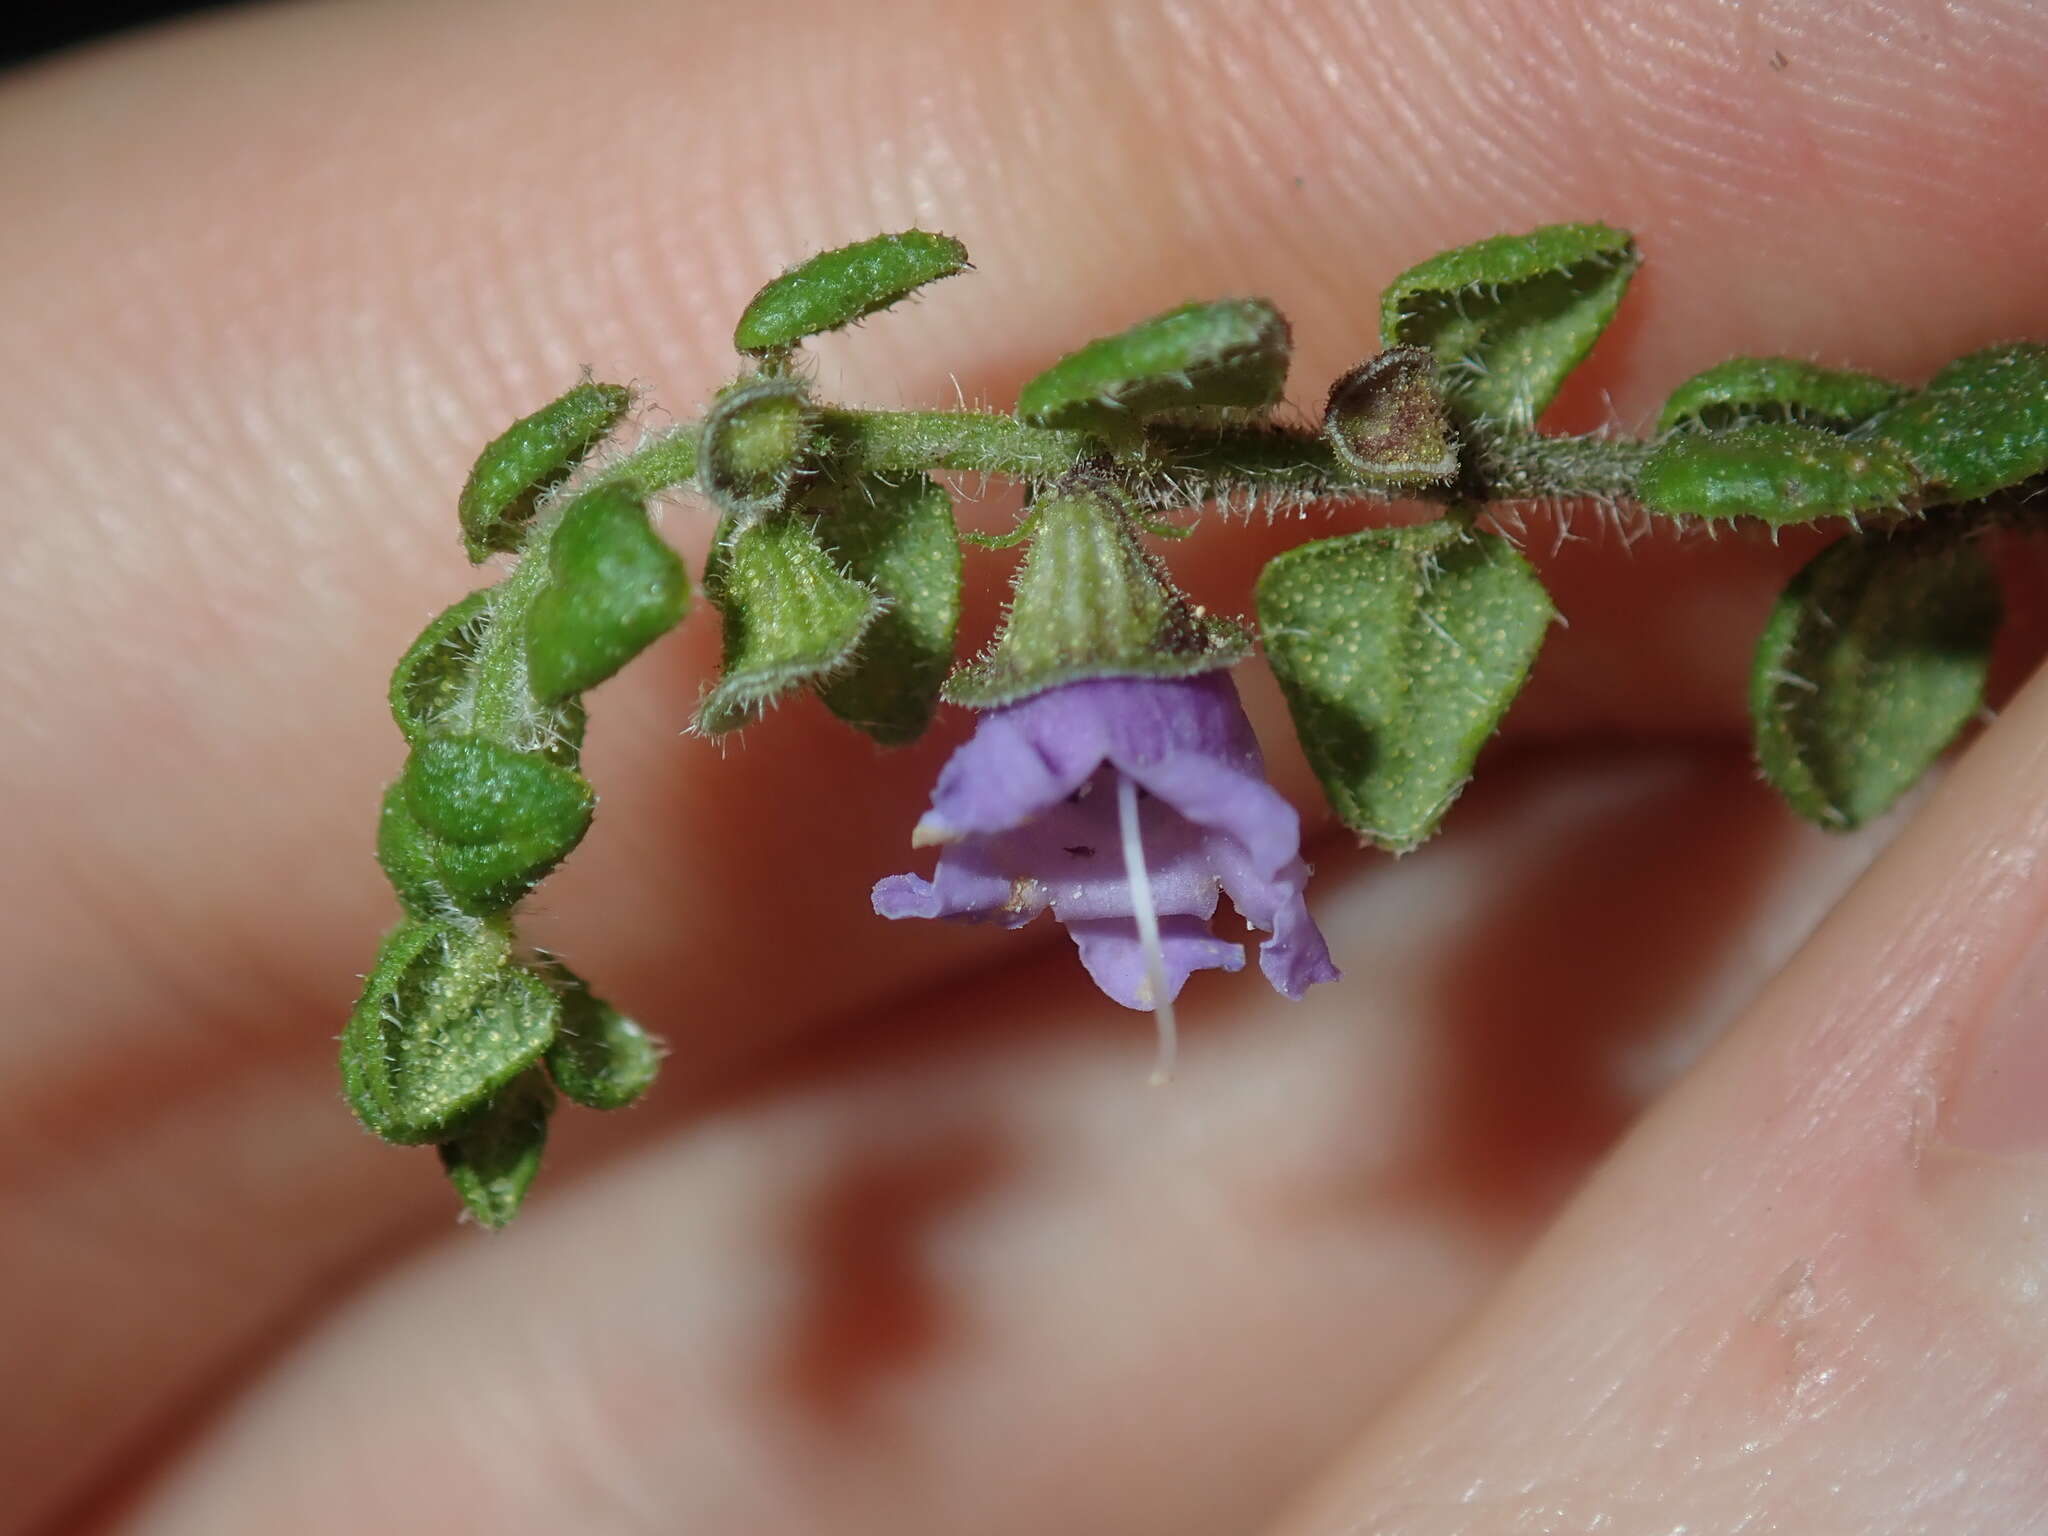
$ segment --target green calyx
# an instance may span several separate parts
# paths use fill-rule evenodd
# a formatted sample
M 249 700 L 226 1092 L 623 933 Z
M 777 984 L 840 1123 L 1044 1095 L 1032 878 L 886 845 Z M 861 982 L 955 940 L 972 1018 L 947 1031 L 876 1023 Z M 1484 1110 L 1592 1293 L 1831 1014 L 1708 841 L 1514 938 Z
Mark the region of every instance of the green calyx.
M 871 587 L 849 576 L 823 547 L 813 515 L 789 511 L 744 524 L 729 517 L 722 526 L 703 575 L 706 594 L 721 611 L 724 629 L 724 663 L 720 680 L 702 701 L 692 727 L 703 735 L 720 735 L 749 723 L 786 691 L 835 676 L 853 665 L 860 641 L 881 611 L 881 599 Z
M 816 529 L 822 550 L 851 579 L 876 592 L 880 609 L 861 636 L 852 663 L 813 684 L 829 710 L 885 746 L 904 746 L 920 737 L 931 721 L 953 657 L 960 606 L 962 557 L 949 493 L 926 475 L 896 482 L 867 475 L 820 494 Z
M 508 1083 L 454 1139 L 441 1142 L 438 1148 L 445 1173 L 472 1216 L 486 1229 L 496 1230 L 507 1224 L 517 1213 L 540 1168 L 550 1120 L 555 1107 L 555 1094 L 545 1073 L 531 1069 Z
M 583 980 L 552 956 L 541 956 L 535 970 L 554 990 L 562 1007 L 558 1032 L 545 1057 L 548 1071 L 563 1094 L 582 1106 L 602 1110 L 620 1109 L 638 1101 L 655 1079 L 663 1052 L 660 1042 L 613 1006 L 593 994 Z
M 540 701 L 557 704 L 602 683 L 683 618 L 688 602 L 688 576 L 682 562 L 654 531 L 643 501 L 627 487 L 603 484 L 580 496 L 564 513 L 547 551 L 548 581 L 535 598 L 527 618 L 525 644 L 530 685 Z
M 550 987 L 514 963 L 509 933 L 496 923 L 467 928 L 408 921 L 388 938 L 344 1032 L 342 1058 L 345 1090 L 361 1121 L 385 1140 L 412 1145 L 450 1140 L 467 1130 L 499 1091 L 540 1060 L 554 1039 L 561 1007 Z
M 726 515 L 746 522 L 789 506 L 816 423 L 802 383 L 784 375 L 748 378 L 720 392 L 704 419 L 697 467 L 699 488 Z
M 1015 581 L 1012 603 L 1000 633 L 986 652 L 954 673 L 942 692 L 947 702 L 982 709 L 1000 706 L 1066 683 L 1106 677 L 1183 677 L 1232 666 L 1250 652 L 1250 637 L 1238 622 L 1205 613 L 1174 586 L 1162 562 L 1141 545 L 1139 525 L 1127 500 L 1113 492 L 1085 485 L 1049 490 L 1032 507 L 1028 524 L 1029 544 Z
M 1459 468 L 1458 444 L 1447 420 L 1432 353 L 1420 347 L 1395 347 L 1370 358 L 1341 377 L 1331 389 L 1324 411 L 1323 435 L 1340 461 L 1356 474 L 1383 479 L 1393 485 L 1422 485 L 1445 482 L 1456 476 Z

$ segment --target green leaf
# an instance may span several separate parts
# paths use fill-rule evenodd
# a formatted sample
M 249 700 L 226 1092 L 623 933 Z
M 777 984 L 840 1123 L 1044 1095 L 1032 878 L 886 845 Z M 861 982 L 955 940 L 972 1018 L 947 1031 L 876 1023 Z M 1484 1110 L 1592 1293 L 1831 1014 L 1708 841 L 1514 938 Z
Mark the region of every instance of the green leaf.
M 1188 304 L 1154 317 L 1116 335 L 1101 338 L 1067 355 L 1022 388 L 1016 414 L 1037 426 L 1112 431 L 1153 413 L 1201 407 L 1265 408 L 1281 398 L 1291 351 L 1288 324 L 1272 304 L 1259 298 Z
M 603 682 L 683 618 L 688 602 L 688 577 L 682 562 L 652 528 L 642 499 L 622 486 L 604 486 L 585 493 L 568 508 L 548 547 L 549 580 L 528 611 L 525 642 L 531 687 L 542 701 L 560 701 Z
M 2017 343 L 1968 354 L 1939 372 L 1924 391 L 1904 401 L 1876 424 L 1877 434 L 1896 446 L 1935 488 L 1940 501 L 1963 502 L 1983 497 L 2048 472 L 2048 345 Z
M 1800 815 L 1825 827 L 1851 829 L 1880 814 L 1914 783 L 1979 709 L 2001 608 L 1995 575 L 1979 547 L 1937 529 L 1913 529 L 1890 536 L 1850 536 L 1828 547 L 1796 576 L 1779 599 L 1763 632 L 1752 673 L 1751 706 L 1759 761 L 1767 777 Z
M 1320 540 L 1269 561 L 1258 583 L 1258 611 L 1265 647 L 1306 752 L 1335 810 L 1348 826 L 1385 848 L 1405 852 L 1430 836 L 1467 780 L 1477 754 L 1525 681 L 1555 610 L 1537 575 L 1514 547 L 1498 536 L 1441 522 Z
M 719 393 L 702 424 L 698 466 L 699 484 L 704 493 L 728 514 L 747 522 L 787 505 L 816 424 L 801 382 L 787 377 L 763 377 L 743 381 Z
M 1640 258 L 1630 234 L 1599 224 L 1564 224 L 1543 227 L 1524 235 L 1495 237 L 1437 255 L 1400 275 L 1382 297 L 1382 341 L 1385 346 L 1408 344 L 1428 348 L 1437 358 L 1445 390 L 1468 418 L 1530 428 L 1612 319 Z
M 704 572 L 705 592 L 722 611 L 724 623 L 724 668 L 720 683 L 704 698 L 693 725 L 698 732 L 715 736 L 743 725 L 789 688 L 833 676 L 850 666 L 881 605 L 873 589 L 845 575 L 823 548 L 812 517 L 786 512 L 741 527 L 730 518 L 722 525 Z
M 952 660 L 960 603 L 962 560 L 948 493 L 930 478 L 919 475 L 899 485 L 868 475 L 843 488 L 815 526 L 827 555 L 850 576 L 876 590 L 887 604 L 863 637 L 855 665 L 817 685 L 820 696 L 835 714 L 889 747 L 915 741 L 928 726 Z
M 1912 468 L 1896 450 L 1875 439 L 1846 440 L 1821 428 L 1793 423 L 1770 423 L 1713 433 L 1680 433 L 1666 439 L 1653 452 L 1637 478 L 1637 494 L 1644 507 L 1661 514 L 1722 519 L 1752 517 L 1778 526 L 1874 512 L 1904 512 L 1920 488 Z
M 568 475 L 591 448 L 623 417 L 630 403 L 630 391 L 620 386 L 585 382 L 540 410 L 518 421 L 480 454 L 460 495 L 459 510 L 465 546 L 472 562 L 482 562 L 492 551 L 517 549 L 539 498 Z
M 433 619 L 400 661 L 392 676 L 389 693 L 392 714 L 408 742 L 415 744 L 428 734 L 463 734 L 470 731 L 482 660 L 494 620 L 494 604 L 502 588 L 490 588 L 471 594 Z M 587 712 L 573 699 L 540 708 L 538 719 L 542 755 L 560 767 L 575 767 L 587 725 Z
M 1050 493 L 1031 509 L 1031 541 L 1018 573 L 1009 614 L 995 642 L 979 657 L 957 670 L 942 692 L 949 703 L 990 709 L 1066 683 L 1105 677 L 1180 677 L 1228 667 L 1250 653 L 1250 638 L 1236 622 L 1204 613 L 1173 585 L 1162 562 L 1143 548 L 1132 512 L 1122 499 L 1106 491 L 1088 488 Z
M 506 1087 L 459 1137 L 438 1146 L 444 1170 L 472 1216 L 488 1230 L 505 1227 L 518 1212 L 539 1169 L 555 1099 L 544 1074 L 529 1070 Z
M 1358 475 L 1404 484 L 1441 483 L 1455 476 L 1459 467 L 1457 444 L 1446 419 L 1433 354 L 1419 347 L 1398 347 L 1382 352 L 1355 367 L 1335 383 L 1326 402 L 1322 431 L 1339 461 Z
M 400 781 L 405 810 L 428 839 L 419 856 L 431 858 L 443 887 L 463 910 L 485 916 L 513 905 L 573 850 L 587 831 L 596 800 L 586 780 L 537 754 L 520 752 L 480 736 L 427 737 L 415 747 Z M 409 868 L 410 851 L 400 858 L 401 867 Z
M 626 1107 L 641 1097 L 656 1078 L 663 1053 L 659 1041 L 608 1003 L 594 996 L 584 981 L 553 957 L 547 957 L 539 972 L 556 990 L 563 1008 L 559 1032 L 545 1059 L 556 1085 L 575 1102 L 601 1111 Z
M 389 685 L 389 701 L 393 717 L 409 743 L 438 728 L 474 689 L 476 661 L 490 626 L 490 590 L 480 590 L 451 606 L 429 623 L 398 663 Z
M 403 1144 L 443 1141 L 462 1131 L 500 1089 L 540 1060 L 552 1040 L 561 1008 L 553 992 L 537 978 L 512 964 L 507 936 L 491 924 L 466 929 L 409 920 L 386 939 L 343 1034 L 342 1061 L 345 1091 L 360 1120 L 381 1138 Z
M 409 915 L 442 922 L 462 910 L 452 899 L 443 878 L 440 859 L 442 844 L 425 831 L 407 807 L 403 779 L 388 785 L 381 804 L 376 851 L 377 861 Z
M 1684 427 L 1718 431 L 1760 422 L 1792 422 L 1843 432 L 1864 425 L 1904 395 L 1903 386 L 1870 374 L 1828 368 L 1789 358 L 1734 358 L 1691 377 L 1669 396 L 1656 424 L 1659 434 Z
M 784 351 L 807 337 L 839 329 L 893 305 L 921 287 L 965 269 L 969 263 L 965 247 L 951 236 L 915 230 L 883 235 L 823 253 L 802 262 L 761 289 L 745 309 L 736 329 L 733 345 L 741 353 L 764 354 Z

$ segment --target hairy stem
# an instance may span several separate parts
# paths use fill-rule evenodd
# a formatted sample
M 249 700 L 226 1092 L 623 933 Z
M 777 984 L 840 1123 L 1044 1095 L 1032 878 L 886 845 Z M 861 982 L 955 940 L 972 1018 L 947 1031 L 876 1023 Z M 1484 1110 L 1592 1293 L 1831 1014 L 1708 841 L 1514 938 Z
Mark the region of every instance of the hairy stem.
M 899 411 L 825 407 L 817 415 L 820 456 L 842 474 L 907 475 L 946 469 L 1042 483 L 1091 467 L 1150 507 L 1178 507 L 1218 500 L 1448 500 L 1470 492 L 1362 477 L 1346 468 L 1317 431 L 1267 422 L 1218 425 L 1153 423 L 1134 441 L 1113 449 L 1091 433 L 1031 426 L 1006 415 L 974 411 Z M 1473 473 L 1484 499 L 1628 498 L 1651 445 L 1629 439 L 1510 432 L 1476 437 L 1469 447 Z M 698 424 L 688 421 L 650 440 L 603 472 L 604 482 L 627 482 L 648 496 L 691 483 L 696 476 Z

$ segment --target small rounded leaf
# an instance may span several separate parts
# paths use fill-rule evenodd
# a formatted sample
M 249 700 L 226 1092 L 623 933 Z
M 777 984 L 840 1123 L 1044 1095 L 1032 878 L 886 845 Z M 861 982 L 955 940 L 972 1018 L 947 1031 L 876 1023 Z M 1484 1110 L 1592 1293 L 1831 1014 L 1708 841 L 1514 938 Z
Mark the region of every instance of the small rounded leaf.
M 608 1003 L 594 996 L 580 977 L 549 956 L 539 972 L 556 990 L 563 1008 L 559 1032 L 545 1059 L 556 1084 L 571 1100 L 596 1110 L 616 1110 L 638 1100 L 656 1079 L 663 1052 L 659 1041 Z
M 874 589 L 886 604 L 862 638 L 854 665 L 816 685 L 821 698 L 836 715 L 889 747 L 917 740 L 929 723 L 952 660 L 960 603 L 962 561 L 950 495 L 926 475 L 895 484 L 866 475 L 841 488 L 816 525 L 823 550 L 852 578 Z
M 1630 234 L 1601 224 L 1560 224 L 1519 235 L 1498 236 L 1437 255 L 1398 276 L 1382 297 L 1382 343 L 1389 347 L 1408 343 L 1430 349 L 1442 370 L 1444 390 L 1469 418 L 1523 428 L 1531 427 L 1572 369 L 1582 361 L 1614 315 L 1640 258 Z
M 458 1137 L 438 1147 L 445 1173 L 472 1217 L 489 1230 L 501 1229 L 516 1215 L 540 1167 L 555 1098 L 544 1073 L 529 1070 L 503 1089 Z
M 1984 684 L 2002 609 L 1996 577 L 1980 548 L 1942 529 L 1914 528 L 1889 535 L 1849 536 L 1824 549 L 1789 583 L 1764 628 L 1752 672 L 1751 705 L 1758 759 L 1767 777 L 1800 815 L 1824 827 L 1847 830 L 1881 814 L 1920 777 L 1982 705 Z
M 2017 343 L 1971 353 L 1944 368 L 1921 393 L 1906 400 L 1877 423 L 1876 431 L 1909 459 L 1942 502 L 1976 500 L 2048 472 L 2048 345 Z
M 442 886 L 467 911 L 486 916 L 514 904 L 573 850 L 588 829 L 596 800 L 586 780 L 537 754 L 518 752 L 482 736 L 430 737 L 415 747 L 400 781 L 405 809 L 428 838 Z
M 1154 317 L 1116 335 L 1101 338 L 1068 355 L 1027 384 L 1020 394 L 1017 415 L 1038 426 L 1107 431 L 1157 412 L 1206 407 L 1265 408 L 1280 400 L 1290 358 L 1290 334 L 1286 321 L 1272 304 L 1260 298 L 1191 303 Z
M 409 920 L 387 938 L 343 1034 L 342 1061 L 345 1091 L 360 1120 L 379 1137 L 402 1144 L 437 1143 L 461 1132 L 499 1090 L 541 1059 L 553 1039 L 561 1007 L 552 990 L 512 962 L 506 935 L 492 927 L 460 928 Z
M 1475 759 L 1527 677 L 1555 611 L 1540 580 L 1519 552 L 1503 538 L 1442 521 L 1321 540 L 1284 553 L 1268 563 L 1257 585 L 1259 620 L 1268 657 L 1311 765 L 1342 821 L 1363 836 L 1397 853 L 1409 850 L 1431 835 L 1468 779 Z
M 390 680 L 389 699 L 392 715 L 409 743 L 438 727 L 474 689 L 477 658 L 490 624 L 490 590 L 474 592 L 442 612 L 426 627 L 398 663 Z
M 1324 412 L 1323 435 L 1340 461 L 1355 474 L 1405 485 L 1440 483 L 1456 476 L 1459 465 L 1456 442 L 1448 424 L 1437 383 L 1434 355 L 1420 347 L 1395 347 L 1366 360 L 1339 379 L 1330 392 Z
M 630 391 L 620 386 L 585 382 L 519 422 L 487 446 L 474 465 L 458 502 L 465 547 L 473 562 L 480 562 L 494 551 L 517 549 L 539 498 L 565 478 L 592 447 L 622 418 L 630 404 Z
M 1658 445 L 1637 478 L 1637 496 L 1648 510 L 1667 515 L 1725 519 L 1751 517 L 1777 526 L 1876 512 L 1905 512 L 1920 487 L 1912 467 L 1895 449 L 1876 439 L 1847 440 L 1820 428 L 1793 423 L 1758 424 L 1718 433 L 1678 433 Z
M 596 487 L 569 506 L 548 547 L 549 577 L 528 612 L 525 638 L 530 684 L 543 701 L 559 702 L 603 682 L 682 619 L 688 605 L 688 577 L 682 562 L 653 529 L 641 499 L 623 486 Z
M 1656 425 L 1660 434 L 1685 427 L 1715 431 L 1762 422 L 1793 422 L 1844 432 L 1865 424 L 1898 400 L 1905 392 L 1901 385 L 1870 374 L 1822 367 L 1795 358 L 1734 358 L 1687 379 L 1667 400 Z
M 444 882 L 439 855 L 442 845 L 422 828 L 407 806 L 403 779 L 388 786 L 381 805 L 376 850 L 377 861 L 409 915 L 430 920 L 443 920 L 456 909 Z
M 944 235 L 915 230 L 883 235 L 819 254 L 801 263 L 761 289 L 743 312 L 734 336 L 735 349 L 746 354 L 768 354 L 786 350 L 809 336 L 836 330 L 892 306 L 921 287 L 967 268 L 967 253 L 960 241 Z

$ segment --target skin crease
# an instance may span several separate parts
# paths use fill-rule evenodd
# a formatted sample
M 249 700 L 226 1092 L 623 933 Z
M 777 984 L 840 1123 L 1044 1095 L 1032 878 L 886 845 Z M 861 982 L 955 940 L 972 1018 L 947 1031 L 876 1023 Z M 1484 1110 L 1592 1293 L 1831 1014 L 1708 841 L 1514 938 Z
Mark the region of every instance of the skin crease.
M 1299 402 L 1373 347 L 1373 294 L 1401 267 L 1448 244 L 1554 219 L 1598 217 L 1638 230 L 1651 261 L 1556 422 L 1641 424 L 1679 378 L 1738 350 L 1785 352 L 1914 377 L 1987 340 L 2048 333 L 2040 168 L 2048 23 L 2027 5 L 1029 5 L 494 7 L 358 2 L 227 16 L 23 72 L 0 85 L 0 388 L 12 491 L 0 564 L 0 778 L 17 806 L 0 884 L 20 978 L 0 1046 L 1 1530 L 1161 1531 L 1991 1531 L 2045 1530 L 2040 1316 L 2007 1281 L 2048 1190 L 2038 1158 L 1987 1167 L 1931 1149 L 1950 1056 L 2040 916 L 2042 697 L 2015 705 L 1786 971 L 1770 978 L 1894 827 L 1844 842 L 1799 829 L 1754 781 L 1739 744 L 1742 666 L 1773 591 L 1816 541 L 1618 539 L 1588 512 L 1530 520 L 1529 541 L 1570 620 L 1443 840 L 1399 866 L 1325 843 L 1312 896 L 1348 981 L 1288 1010 L 1243 978 L 1192 985 L 1181 1079 L 1148 1094 L 1146 1027 L 1090 994 L 1062 940 L 877 923 L 866 911 L 963 720 L 888 758 L 799 702 L 724 752 L 675 736 L 716 656 L 706 613 L 593 701 L 597 831 L 539 901 L 533 928 L 675 1047 L 655 1104 L 615 1120 L 566 1113 L 533 1209 L 501 1239 L 453 1229 L 430 1158 L 376 1146 L 339 1106 L 331 1041 L 391 905 L 367 853 L 378 788 L 400 761 L 381 678 L 420 622 L 466 588 L 451 503 L 474 447 L 590 365 L 688 413 L 722 378 L 731 320 L 759 281 L 806 251 L 915 221 L 965 238 L 980 271 L 817 351 L 827 392 L 885 403 L 999 402 L 1061 349 L 1193 295 L 1264 291 L 1295 321 Z M 1253 571 L 1311 524 L 1212 532 L 1174 555 L 1198 598 L 1240 609 Z M 1246 690 L 1283 786 L 1321 813 L 1257 675 Z M 1737 1014 L 1735 1030 L 1572 1199 L 1640 1109 Z M 697 564 L 709 519 L 679 503 L 666 527 Z M 2012 665 L 2037 654 L 2020 563 Z

